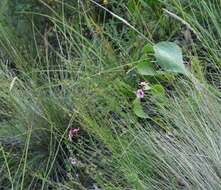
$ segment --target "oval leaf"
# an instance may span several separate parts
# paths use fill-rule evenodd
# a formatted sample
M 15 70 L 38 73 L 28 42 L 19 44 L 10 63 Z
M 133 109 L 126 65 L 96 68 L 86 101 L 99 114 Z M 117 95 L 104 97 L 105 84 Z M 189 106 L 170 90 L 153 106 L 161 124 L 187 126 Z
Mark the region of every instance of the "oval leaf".
M 140 99 L 138 98 L 136 98 L 133 103 L 133 110 L 136 115 L 141 118 L 149 118 L 149 117 L 143 110 Z
M 144 75 L 153 76 L 157 74 L 155 70 L 153 65 L 149 62 L 146 60 L 145 61 L 141 61 L 136 67 L 139 74 L 140 73 L 142 75 Z
M 151 86 L 151 91 L 153 94 L 164 95 L 165 95 L 165 90 L 163 86 L 159 84 L 154 84 L 156 85 Z
M 184 65 L 182 53 L 181 49 L 179 46 L 172 42 L 161 42 L 155 45 L 154 46 L 155 57 L 157 62 L 162 68 L 163 70 L 171 72 L 184 74 L 187 75 L 187 71 Z

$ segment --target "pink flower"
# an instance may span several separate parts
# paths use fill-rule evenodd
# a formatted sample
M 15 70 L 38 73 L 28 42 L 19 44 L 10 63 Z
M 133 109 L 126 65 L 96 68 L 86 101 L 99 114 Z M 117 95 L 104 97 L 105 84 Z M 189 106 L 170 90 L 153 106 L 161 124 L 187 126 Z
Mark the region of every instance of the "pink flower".
M 75 166 L 77 165 L 77 160 L 74 158 L 70 157 L 69 160 L 72 165 Z
M 144 87 L 145 86 L 149 84 L 149 83 L 145 81 L 141 81 L 143 82 L 140 82 L 140 86 Z
M 139 98 L 144 98 L 145 93 L 144 93 L 143 89 L 138 89 L 136 93 L 136 96 Z
M 76 136 L 80 129 L 78 128 L 71 128 L 69 131 L 68 137 L 71 142 L 73 140 L 71 139 L 75 136 Z
M 149 86 L 149 82 L 143 81 L 141 82 L 139 83 L 141 84 L 139 84 L 144 91 L 150 90 L 152 88 Z

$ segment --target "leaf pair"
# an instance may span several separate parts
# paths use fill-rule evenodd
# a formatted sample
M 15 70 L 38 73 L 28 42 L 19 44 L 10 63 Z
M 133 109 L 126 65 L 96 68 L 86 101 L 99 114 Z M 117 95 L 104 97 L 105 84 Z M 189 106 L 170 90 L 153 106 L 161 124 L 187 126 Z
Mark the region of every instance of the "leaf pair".
M 152 63 L 147 61 L 143 61 L 137 65 L 137 69 L 140 74 L 143 75 L 151 76 L 155 76 L 159 74 L 162 74 L 162 72 L 170 72 L 180 74 L 188 75 L 188 73 L 186 69 L 183 61 L 183 57 L 181 48 L 179 46 L 172 42 L 161 42 L 153 46 L 154 54 L 157 63 L 161 68 L 163 70 L 156 70 L 156 69 Z

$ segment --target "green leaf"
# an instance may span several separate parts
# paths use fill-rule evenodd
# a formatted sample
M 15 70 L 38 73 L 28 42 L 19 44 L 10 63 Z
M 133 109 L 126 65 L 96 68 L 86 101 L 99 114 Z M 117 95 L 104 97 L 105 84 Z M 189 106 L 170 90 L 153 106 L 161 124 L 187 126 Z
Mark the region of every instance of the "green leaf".
M 153 65 L 151 64 L 153 63 L 151 63 L 146 60 L 145 60 L 141 62 L 136 66 L 138 73 L 141 73 L 139 74 L 144 75 L 153 76 L 157 74 Z
M 145 55 L 146 54 L 154 53 L 154 50 L 152 44 L 147 44 L 143 47 L 142 51 Z
M 155 97 L 155 102 L 156 106 L 161 106 L 159 107 L 160 109 L 163 107 L 160 107 L 166 105 L 167 103 L 166 91 L 165 90 L 163 86 L 159 84 L 154 84 L 156 85 L 151 86 L 151 92 L 150 90 L 151 94 Z
M 180 47 L 174 43 L 170 42 L 161 42 L 155 45 L 154 46 L 154 50 L 157 63 L 161 66 L 163 70 L 176 73 L 180 73 L 186 75 L 188 73 L 184 65 L 182 53 L 182 51 Z
M 138 98 L 136 98 L 133 103 L 133 110 L 136 115 L 141 118 L 149 118 L 149 117 L 143 110 L 140 99 Z
M 159 84 L 157 84 L 152 86 L 151 87 L 151 91 L 153 94 L 164 95 L 165 95 L 165 90 L 163 86 Z

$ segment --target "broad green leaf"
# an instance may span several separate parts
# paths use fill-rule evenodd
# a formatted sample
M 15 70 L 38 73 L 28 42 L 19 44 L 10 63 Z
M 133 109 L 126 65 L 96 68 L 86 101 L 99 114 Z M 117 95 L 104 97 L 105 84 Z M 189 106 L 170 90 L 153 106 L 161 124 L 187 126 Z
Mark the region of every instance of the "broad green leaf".
M 184 65 L 183 59 L 182 52 L 180 47 L 174 43 L 170 42 L 161 42 L 155 45 L 154 46 L 154 50 L 157 63 L 161 66 L 163 70 L 171 72 L 184 74 L 187 75 L 187 71 Z
M 157 105 L 161 107 L 162 106 L 167 104 L 167 101 L 166 92 L 163 86 L 159 84 L 154 84 L 156 85 L 151 86 L 151 93 L 155 98 L 156 103 L 155 101 L 156 107 Z
M 140 99 L 138 98 L 136 98 L 133 103 L 133 110 L 136 115 L 141 118 L 149 118 L 149 117 L 143 110 Z
M 153 76 L 157 74 L 153 65 L 151 64 L 153 63 L 151 63 L 146 60 L 145 60 L 141 62 L 136 66 L 138 73 L 141 73 L 139 74 L 144 75 Z
M 157 95 L 161 94 L 159 95 L 165 95 L 165 90 L 163 86 L 159 84 L 154 84 L 156 85 L 151 86 L 151 92 L 154 94 L 159 94 Z

